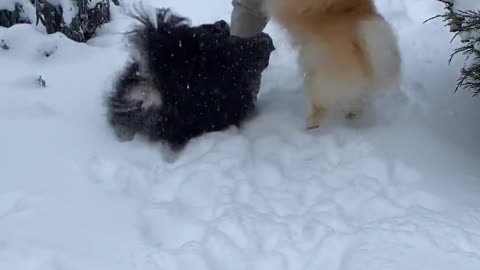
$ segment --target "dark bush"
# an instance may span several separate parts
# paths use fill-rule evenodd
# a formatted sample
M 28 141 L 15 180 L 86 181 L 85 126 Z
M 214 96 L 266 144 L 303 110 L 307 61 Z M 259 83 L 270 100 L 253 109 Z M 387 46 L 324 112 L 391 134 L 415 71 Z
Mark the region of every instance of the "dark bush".
M 453 39 L 460 37 L 461 45 L 453 51 L 450 60 L 458 54 L 466 56 L 466 61 L 464 66 L 462 67 L 460 76 L 457 81 L 456 91 L 461 88 L 472 92 L 474 96 L 478 96 L 480 93 L 480 10 L 461 10 L 456 7 L 456 2 L 453 0 L 437 0 L 444 3 L 446 12 L 429 19 L 442 18 L 451 31 L 455 34 Z
M 3 27 L 10 27 L 16 24 L 21 23 L 29 23 L 29 20 L 21 17 L 21 13 L 23 12 L 23 7 L 21 4 L 17 3 L 15 5 L 15 9 L 14 11 L 4 10 L 0 10 L 0 26 Z
M 104 24 L 111 20 L 110 7 L 110 0 L 97 0 L 95 6 L 91 8 L 88 7 L 92 0 L 73 0 L 78 8 L 78 12 L 68 25 L 63 18 L 63 7 L 53 5 L 47 0 L 29 0 L 31 5 L 35 8 L 35 24 L 42 23 L 45 27 L 48 34 L 59 32 L 63 33 L 69 38 L 78 42 L 85 42 L 94 36 L 96 30 Z M 32 23 L 27 19 L 22 19 L 21 14 L 23 10 L 22 4 L 18 3 L 14 11 L 0 10 L 0 26 L 9 27 L 18 23 Z M 114 4 L 119 5 L 119 0 L 111 0 Z

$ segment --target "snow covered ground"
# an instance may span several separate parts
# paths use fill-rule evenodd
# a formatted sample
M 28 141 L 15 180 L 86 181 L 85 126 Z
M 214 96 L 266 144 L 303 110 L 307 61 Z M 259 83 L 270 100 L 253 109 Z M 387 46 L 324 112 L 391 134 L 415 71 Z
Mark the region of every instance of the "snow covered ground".
M 118 143 L 106 122 L 102 99 L 114 74 L 122 68 L 127 56 L 120 34 L 132 23 L 115 10 L 114 20 L 99 31 L 99 36 L 85 44 L 73 43 L 59 34 L 45 35 L 31 25 L 17 25 L 8 29 L 0 28 L 0 37 L 10 49 L 0 51 L 0 268 L 11 270 L 221 270 L 331 270 L 480 269 L 480 174 L 478 160 L 480 154 L 478 116 L 479 100 L 464 92 L 452 93 L 463 59 L 456 59 L 449 67 L 448 56 L 457 43 L 449 44 L 451 36 L 440 20 L 422 24 L 427 18 L 442 12 L 443 5 L 435 1 L 401 0 L 377 0 L 379 7 L 398 32 L 404 59 L 405 77 L 401 91 L 381 100 L 375 108 L 376 124 L 366 128 L 349 128 L 332 118 L 319 131 L 303 131 L 305 108 L 298 69 L 294 64 L 295 53 L 289 46 L 284 32 L 273 23 L 266 29 L 274 38 L 277 49 L 264 76 L 260 99 L 261 114 L 242 129 L 209 134 L 191 142 L 183 153 L 175 157 L 159 145 L 149 144 L 139 139 L 128 143 Z M 155 6 L 169 6 L 192 19 L 194 24 L 229 18 L 231 7 L 229 0 L 194 1 L 189 0 L 151 1 Z M 47 87 L 40 86 L 36 80 L 41 75 Z

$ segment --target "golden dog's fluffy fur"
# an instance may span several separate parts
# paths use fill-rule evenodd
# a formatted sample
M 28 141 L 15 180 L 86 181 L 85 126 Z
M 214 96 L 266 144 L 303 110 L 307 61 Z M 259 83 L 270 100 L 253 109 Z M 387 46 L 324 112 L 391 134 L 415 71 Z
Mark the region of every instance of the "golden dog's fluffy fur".
M 270 16 L 286 28 L 300 49 L 300 63 L 304 70 L 305 76 L 305 92 L 310 104 L 310 112 L 307 119 L 307 128 L 314 128 L 319 126 L 329 110 L 336 108 L 343 110 L 348 118 L 362 113 L 365 99 L 398 83 L 401 71 L 401 61 L 396 38 L 390 26 L 378 12 L 372 0 L 265 0 L 264 9 Z

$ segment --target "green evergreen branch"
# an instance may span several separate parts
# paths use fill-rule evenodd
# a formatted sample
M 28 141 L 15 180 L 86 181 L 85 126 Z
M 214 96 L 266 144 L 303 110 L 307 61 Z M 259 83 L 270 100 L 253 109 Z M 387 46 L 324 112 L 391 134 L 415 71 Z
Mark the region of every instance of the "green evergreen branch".
M 456 55 L 461 55 L 466 56 L 465 63 L 460 72 L 461 74 L 457 80 L 457 84 L 454 92 L 457 92 L 461 88 L 474 93 L 473 96 L 478 96 L 480 93 L 480 49 L 475 48 L 475 44 L 480 44 L 480 10 L 453 10 L 453 4 L 445 0 L 437 0 L 445 4 L 446 13 L 444 14 L 435 16 L 425 21 L 425 23 L 431 20 L 441 18 L 443 22 L 447 22 L 445 26 L 450 26 L 450 31 L 455 33 L 450 42 L 453 42 L 459 35 L 463 45 L 455 49 L 451 55 L 449 61 L 449 65 Z M 473 37 L 472 38 L 471 33 L 479 33 L 477 36 Z

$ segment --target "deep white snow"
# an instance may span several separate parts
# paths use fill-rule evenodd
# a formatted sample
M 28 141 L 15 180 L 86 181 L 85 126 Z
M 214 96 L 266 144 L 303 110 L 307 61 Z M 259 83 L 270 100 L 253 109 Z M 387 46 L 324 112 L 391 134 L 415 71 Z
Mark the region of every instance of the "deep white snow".
M 378 6 L 397 31 L 403 53 L 405 76 L 401 90 L 380 100 L 374 110 L 375 123 L 363 128 L 349 127 L 334 117 L 318 130 L 305 132 L 303 128 L 306 109 L 294 51 L 289 45 L 285 34 L 273 21 L 266 30 L 273 36 L 277 50 L 273 53 L 270 66 L 264 75 L 260 99 L 260 114 L 243 128 L 214 133 L 193 140 L 181 155 L 173 155 L 157 144 L 150 144 L 140 139 L 127 143 L 118 142 L 106 122 L 102 100 L 114 74 L 123 68 L 127 55 L 121 34 L 132 23 L 114 6 L 114 20 L 99 31 L 99 36 L 85 44 L 74 43 L 59 34 L 45 35 L 39 27 L 23 25 L 0 29 L 0 37 L 10 49 L 0 51 L 0 270 L 273 270 L 427 270 L 480 270 L 480 173 L 478 163 L 480 153 L 478 120 L 480 100 L 463 91 L 452 93 L 463 59 L 457 58 L 448 66 L 449 55 L 458 43 L 449 44 L 452 35 L 439 19 L 423 25 L 424 20 L 443 12 L 443 5 L 435 1 L 401 0 L 377 0 Z M 171 0 L 150 2 L 156 6 L 171 6 L 176 11 L 191 18 L 194 24 L 212 22 L 219 19 L 229 20 L 231 5 L 230 0 Z M 40 75 L 46 83 L 44 88 L 37 80 Z

